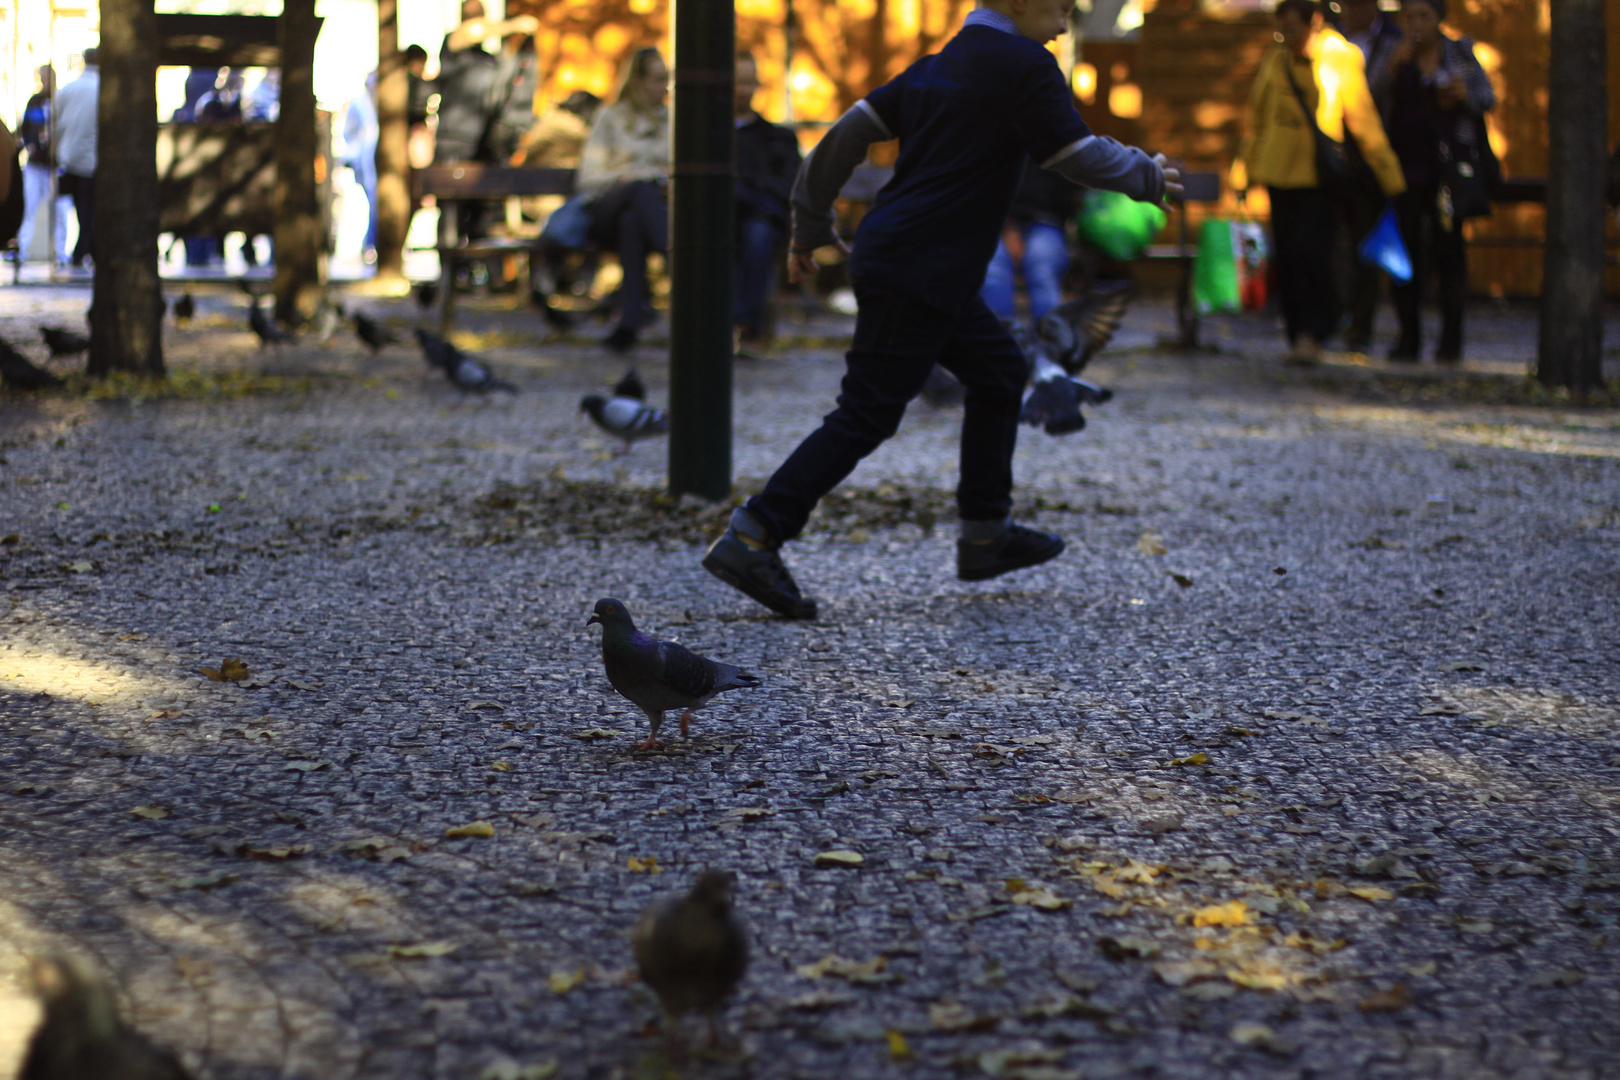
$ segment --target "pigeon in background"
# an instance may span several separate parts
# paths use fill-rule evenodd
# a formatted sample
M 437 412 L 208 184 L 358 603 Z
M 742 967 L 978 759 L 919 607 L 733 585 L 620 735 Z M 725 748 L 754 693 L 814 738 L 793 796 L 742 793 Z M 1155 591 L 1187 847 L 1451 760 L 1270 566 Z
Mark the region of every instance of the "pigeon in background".
M 85 352 L 90 348 L 91 342 L 89 338 L 63 328 L 42 326 L 39 331 L 49 350 L 52 358 L 75 355 Z
M 616 598 L 599 599 L 586 625 L 603 625 L 603 662 L 610 683 L 616 691 L 641 709 L 651 722 L 650 735 L 635 749 L 650 749 L 661 745 L 656 737 L 667 710 L 683 709 L 679 728 L 687 736 L 693 712 L 707 704 L 715 695 L 731 689 L 757 687 L 760 680 L 736 667 L 699 657 L 678 642 L 658 640 L 636 630 L 626 606 Z
M 293 339 L 293 333 L 276 325 L 273 318 L 267 316 L 255 297 L 250 310 L 249 321 L 250 327 L 260 340 L 262 348 L 267 345 L 280 345 Z
M 646 395 L 646 388 L 640 377 L 636 368 L 632 367 L 626 373 L 612 388 L 612 397 L 631 399 L 638 401 L 645 401 Z
M 707 1015 L 711 1048 L 717 1044 L 716 1014 L 743 977 L 749 959 L 746 933 L 732 906 L 733 874 L 710 869 L 704 871 L 687 894 L 667 898 L 646 909 L 633 931 L 633 945 L 640 976 L 652 988 L 670 1022 L 670 1035 L 681 1017 L 692 1011 Z
M 188 326 L 195 315 L 195 301 L 189 290 L 182 293 L 181 297 L 174 302 L 173 311 L 176 325 L 182 327 Z
M 419 308 L 425 311 L 433 307 L 438 297 L 438 286 L 436 282 L 430 281 L 419 282 L 414 291 L 414 298 Z
M 485 393 L 500 390 L 515 394 L 519 391 L 514 385 L 497 379 L 487 365 L 463 352 L 451 343 L 421 328 L 416 328 L 415 333 L 423 351 L 424 358 L 429 366 L 443 371 L 451 382 L 465 393 Z
M 624 452 L 628 453 L 635 441 L 666 434 L 669 427 L 668 417 L 661 409 L 645 404 L 640 398 L 616 395 L 610 398 L 592 394 L 582 398 L 580 407 L 601 430 L 624 441 Z
M 389 345 L 398 344 L 400 340 L 394 333 L 364 313 L 356 311 L 352 316 L 357 335 L 370 349 L 374 356 Z
M 18 1080 L 187 1080 L 188 1075 L 176 1059 L 122 1024 L 110 989 L 87 963 L 76 959 L 48 958 L 34 961 L 31 974 L 44 1011 L 43 1021 L 32 1037 Z
M 14 348 L 10 343 L 0 339 L 0 383 L 14 389 L 26 391 L 61 388 L 66 384 L 55 375 L 36 366 Z

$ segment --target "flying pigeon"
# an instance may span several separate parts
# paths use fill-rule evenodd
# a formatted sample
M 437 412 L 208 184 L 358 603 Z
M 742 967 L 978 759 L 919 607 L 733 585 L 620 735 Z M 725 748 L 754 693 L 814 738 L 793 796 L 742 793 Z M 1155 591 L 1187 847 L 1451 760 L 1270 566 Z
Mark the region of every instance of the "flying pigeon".
M 267 317 L 256 297 L 250 310 L 249 325 L 261 342 L 261 349 L 266 345 L 274 344 L 279 347 L 283 343 L 294 339 L 290 331 L 276 325 L 272 317 Z
M 641 978 L 653 989 L 672 1026 L 687 1012 L 702 1012 L 708 1017 L 710 1047 L 717 1043 L 715 1015 L 745 974 L 748 958 L 747 934 L 732 908 L 733 874 L 710 869 L 703 871 L 688 894 L 666 898 L 645 910 L 633 932 L 633 946 Z
M 589 414 L 594 423 L 605 432 L 624 441 L 624 452 L 628 452 L 635 441 L 667 433 L 669 425 L 668 417 L 662 410 L 644 403 L 637 398 L 616 396 L 609 399 L 599 395 L 588 395 L 581 399 L 580 409 Z
M 55 389 L 65 385 L 63 381 L 55 375 L 36 366 L 4 340 L 0 338 L 0 383 L 18 390 Z
M 516 394 L 519 390 L 514 385 L 496 378 L 488 367 L 480 361 L 467 355 L 451 343 L 419 327 L 414 331 L 422 348 L 425 361 L 432 367 L 442 370 L 451 382 L 464 392 L 479 393 L 501 390 Z
M 42 326 L 40 330 L 41 335 L 48 347 L 52 358 L 65 355 L 69 356 L 83 353 L 90 348 L 91 343 L 89 338 L 63 328 Z
M 370 349 L 374 355 L 387 346 L 399 343 L 399 338 L 391 331 L 364 313 L 356 311 L 352 316 L 357 335 Z
M 189 291 L 185 291 L 175 302 L 173 306 L 173 313 L 177 326 L 183 327 L 188 325 L 195 315 L 195 301 Z
M 586 625 L 603 625 L 603 661 L 609 681 L 616 691 L 644 711 L 651 724 L 650 735 L 635 749 L 652 749 L 662 744 L 656 738 L 666 710 L 683 709 L 679 728 L 687 736 L 693 712 L 707 704 L 715 695 L 731 689 L 757 687 L 760 680 L 736 667 L 701 658 L 677 642 L 657 640 L 636 630 L 626 606 L 616 598 L 599 599 Z
M 635 367 L 631 367 L 626 373 L 612 388 L 612 397 L 633 399 L 637 401 L 645 401 L 646 395 L 646 388 Z
M 43 1004 L 44 1020 L 33 1035 L 18 1080 L 187 1080 L 188 1075 L 176 1059 L 121 1023 L 111 991 L 88 964 L 77 959 L 49 958 L 37 960 L 32 965 L 33 982 Z
M 1082 297 L 1058 306 L 1044 316 L 1036 326 L 1036 337 L 1047 345 L 1051 356 L 1069 375 L 1078 375 L 1088 362 L 1109 343 L 1121 324 L 1133 286 L 1129 281 L 1096 283 Z

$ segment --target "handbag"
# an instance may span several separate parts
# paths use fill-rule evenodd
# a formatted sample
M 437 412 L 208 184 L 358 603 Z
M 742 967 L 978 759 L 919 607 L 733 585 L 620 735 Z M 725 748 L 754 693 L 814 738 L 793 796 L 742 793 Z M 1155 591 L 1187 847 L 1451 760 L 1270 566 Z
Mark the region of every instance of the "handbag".
M 587 195 L 575 195 L 550 214 L 540 234 L 540 239 L 553 245 L 572 250 L 578 250 L 585 246 L 590 225 L 590 216 L 587 209 Z
M 1491 195 L 1501 182 L 1500 164 L 1489 144 L 1487 132 L 1482 117 L 1476 114 L 1471 117 L 1475 130 L 1475 140 L 1469 144 L 1456 139 L 1441 139 L 1439 148 L 1441 178 L 1436 197 L 1441 226 L 1448 232 L 1453 231 L 1455 223 L 1492 214 Z
M 1370 179 L 1370 171 L 1358 154 L 1352 157 L 1345 143 L 1331 138 L 1322 131 L 1293 74 L 1291 57 L 1283 56 L 1284 72 L 1304 113 L 1313 135 L 1314 159 L 1319 187 L 1331 195 L 1342 198 L 1352 195 Z

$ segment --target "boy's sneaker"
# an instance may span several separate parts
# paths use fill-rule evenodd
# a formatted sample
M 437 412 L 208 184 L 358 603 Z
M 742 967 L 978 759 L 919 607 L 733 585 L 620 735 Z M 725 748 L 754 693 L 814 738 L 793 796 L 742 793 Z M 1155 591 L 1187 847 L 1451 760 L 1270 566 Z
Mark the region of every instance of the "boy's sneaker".
M 783 563 L 775 546 L 756 547 L 739 535 L 737 524 L 740 516 L 748 513 L 740 507 L 733 515 L 732 524 L 711 546 L 700 564 L 719 579 L 775 612 L 791 619 L 815 619 L 817 614 L 816 600 L 802 596 L 796 583 Z M 745 529 L 754 522 L 746 516 L 743 520 Z
M 998 539 L 980 542 L 959 539 L 957 549 L 957 571 L 959 580 L 976 581 L 989 579 L 1012 571 L 1037 565 L 1055 558 L 1065 549 L 1065 541 L 1058 535 L 1040 531 L 1014 523 L 1009 523 L 1006 530 Z

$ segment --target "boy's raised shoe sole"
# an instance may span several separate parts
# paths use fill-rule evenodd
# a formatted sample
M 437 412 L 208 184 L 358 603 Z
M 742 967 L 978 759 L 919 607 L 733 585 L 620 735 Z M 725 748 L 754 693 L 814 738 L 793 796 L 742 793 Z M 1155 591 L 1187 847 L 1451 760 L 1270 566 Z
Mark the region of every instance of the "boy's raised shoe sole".
M 749 546 L 729 528 L 708 550 L 701 565 L 713 575 L 773 611 L 790 619 L 807 620 L 817 618 L 817 605 L 815 599 L 804 597 L 776 551 L 772 549 L 757 550 Z
M 959 540 L 957 548 L 957 575 L 960 580 L 969 581 L 987 580 L 1013 571 L 1034 566 L 1049 561 L 1062 553 L 1066 546 L 1063 537 L 1011 523 L 1004 538 L 997 542 L 979 543 Z

